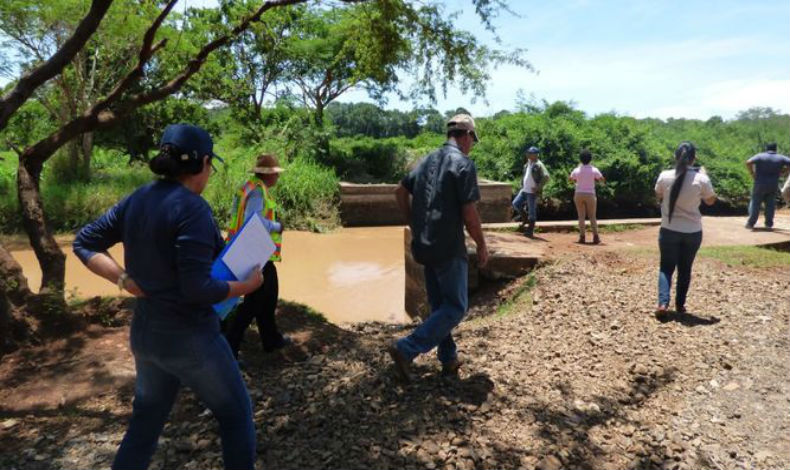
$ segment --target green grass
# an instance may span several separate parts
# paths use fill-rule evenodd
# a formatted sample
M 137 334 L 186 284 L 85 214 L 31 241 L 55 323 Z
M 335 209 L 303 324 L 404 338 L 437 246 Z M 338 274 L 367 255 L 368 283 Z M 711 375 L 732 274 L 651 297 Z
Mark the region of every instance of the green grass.
M 524 277 L 521 283 L 514 291 L 511 296 L 498 306 L 494 315 L 498 318 L 504 317 L 512 314 L 524 306 L 531 306 L 532 302 L 531 289 L 537 284 L 537 280 L 533 272 Z
M 91 181 L 64 181 L 58 177 L 57 155 L 45 167 L 41 183 L 41 194 L 50 229 L 56 232 L 71 232 L 95 219 L 120 200 L 140 186 L 151 181 L 155 178 L 145 165 L 128 166 L 126 157 L 120 151 L 95 147 L 93 156 Z M 281 158 L 281 163 L 287 169 L 273 191 L 282 208 L 282 216 L 288 230 L 303 229 L 320 232 L 331 230 L 339 225 L 339 181 L 334 170 L 303 158 L 298 158 L 288 162 Z M 232 202 L 236 189 L 250 176 L 249 169 L 253 164 L 258 153 L 278 150 L 263 146 L 251 147 L 238 146 L 229 148 L 223 140 L 217 148 L 229 163 L 212 176 L 203 196 L 209 203 L 221 229 L 225 229 L 229 221 Z M 2 151 L 0 163 L 0 233 L 19 233 L 22 229 L 16 193 L 16 155 Z
M 750 246 L 727 246 L 725 247 L 705 247 L 699 250 L 699 256 L 718 260 L 732 267 L 770 268 L 777 267 L 790 267 L 790 252 L 774 250 L 769 248 Z
M 608 224 L 606 225 L 602 224 L 598 224 L 598 229 L 600 233 L 617 233 L 629 231 L 634 230 L 638 230 L 647 227 L 647 225 L 639 224 Z

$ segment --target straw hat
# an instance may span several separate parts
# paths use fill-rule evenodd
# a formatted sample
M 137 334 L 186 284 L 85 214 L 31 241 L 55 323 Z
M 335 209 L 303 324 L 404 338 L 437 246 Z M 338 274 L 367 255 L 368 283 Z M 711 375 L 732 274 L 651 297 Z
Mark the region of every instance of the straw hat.
M 257 157 L 256 165 L 250 171 L 257 174 L 271 174 L 280 173 L 286 171 L 279 166 L 279 162 L 275 156 L 271 154 L 263 154 Z

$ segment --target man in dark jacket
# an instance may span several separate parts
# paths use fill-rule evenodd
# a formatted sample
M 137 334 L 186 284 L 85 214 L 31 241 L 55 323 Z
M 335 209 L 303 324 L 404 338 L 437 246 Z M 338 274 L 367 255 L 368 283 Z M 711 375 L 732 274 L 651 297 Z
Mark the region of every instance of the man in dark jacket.
M 397 201 L 405 219 L 409 222 L 412 234 L 412 253 L 415 260 L 424 265 L 426 289 L 432 313 L 412 334 L 393 343 L 388 349 L 401 379 L 408 382 L 410 364 L 417 355 L 428 352 L 436 347 L 443 375 L 457 375 L 460 364 L 451 331 L 465 316 L 468 306 L 467 284 L 468 266 L 464 232 L 464 225 L 476 244 L 479 265 L 484 267 L 489 257 L 476 205 L 480 198 L 475 165 L 467 156 L 472 147 L 478 140 L 473 120 L 470 115 L 460 114 L 450 119 L 447 125 L 447 141 L 440 149 L 427 156 L 402 181 L 396 192 Z

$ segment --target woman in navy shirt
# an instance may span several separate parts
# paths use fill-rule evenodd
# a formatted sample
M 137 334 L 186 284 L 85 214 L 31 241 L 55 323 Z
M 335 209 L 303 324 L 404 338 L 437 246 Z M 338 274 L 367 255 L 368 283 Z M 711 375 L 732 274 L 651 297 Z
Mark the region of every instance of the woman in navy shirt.
M 137 372 L 132 417 L 113 464 L 114 469 L 147 468 L 157 445 L 158 439 L 181 385 L 191 388 L 219 421 L 225 468 L 253 469 L 255 460 L 255 434 L 250 398 L 233 355 L 219 328 L 219 317 L 213 312 L 212 305 L 222 300 L 255 291 L 262 283 L 261 269 L 254 269 L 247 280 L 234 282 L 213 279 L 210 275 L 212 262 L 224 246 L 207 201 L 200 196 L 212 172 L 213 142 L 205 130 L 191 124 L 168 125 L 160 143 L 161 152 L 148 164 L 154 173 L 164 177 L 140 188 L 80 231 L 73 244 L 74 252 L 91 271 L 135 295 L 137 300 L 130 333 L 130 341 Z M 123 243 L 125 272 L 106 251 L 117 242 Z

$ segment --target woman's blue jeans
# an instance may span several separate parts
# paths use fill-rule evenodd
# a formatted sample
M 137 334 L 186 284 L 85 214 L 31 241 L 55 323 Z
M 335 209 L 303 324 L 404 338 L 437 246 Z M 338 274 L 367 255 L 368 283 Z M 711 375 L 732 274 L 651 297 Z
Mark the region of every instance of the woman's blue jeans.
M 684 308 L 690 283 L 693 262 L 702 241 L 702 231 L 691 233 L 684 233 L 671 230 L 661 227 L 659 234 L 660 262 L 660 269 L 658 283 L 658 304 L 663 305 L 669 305 L 672 276 L 677 267 L 678 272 L 676 298 L 675 302 L 676 308 Z
M 412 334 L 398 341 L 397 346 L 407 359 L 412 360 L 418 355 L 429 351 L 436 347 L 439 361 L 444 364 L 455 359 L 457 355 L 457 349 L 451 333 L 464 317 L 468 306 L 468 260 L 463 257 L 456 257 L 438 266 L 425 266 L 424 270 L 427 295 L 431 310 L 430 316 L 416 328 Z
M 181 385 L 189 387 L 210 410 L 219 422 L 225 469 L 254 469 L 256 454 L 255 432 L 250 398 L 236 361 L 227 342 L 220 332 L 218 318 L 195 325 L 178 324 L 159 315 L 146 315 L 139 303 L 131 327 L 131 345 L 137 371 L 132 417 L 113 464 L 112 469 L 144 469 L 148 467 L 159 437 Z

